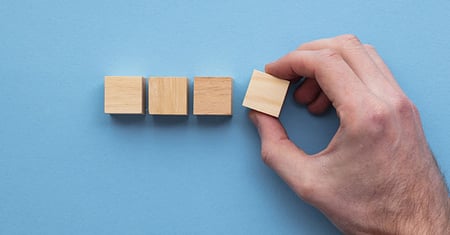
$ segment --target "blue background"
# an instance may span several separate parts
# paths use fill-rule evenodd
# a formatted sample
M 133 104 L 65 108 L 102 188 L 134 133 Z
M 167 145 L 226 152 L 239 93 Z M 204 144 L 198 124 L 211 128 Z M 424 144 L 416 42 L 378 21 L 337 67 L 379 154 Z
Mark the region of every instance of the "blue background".
M 301 42 L 348 33 L 357 34 L 362 41 L 374 45 L 390 67 L 404 90 L 420 109 L 426 136 L 448 181 L 450 176 L 449 120 L 450 68 L 450 1 L 165 1 L 66 1 L 29 1 L 1 0 L 0 8 L 0 234 L 304 234 L 339 234 L 338 230 L 319 212 L 303 202 L 260 160 L 259 139 L 241 104 L 253 68 L 263 69 L 265 64 L 296 48 Z M 193 76 L 232 76 L 234 80 L 234 114 L 232 118 L 166 117 L 146 117 L 112 116 L 103 113 L 103 79 L 104 75 L 189 76 L 191 89 Z M 295 105 L 290 94 L 280 117 L 291 138 L 308 152 L 313 153 L 323 149 L 334 133 L 339 123 L 333 111 L 322 117 L 310 116 L 304 107 Z

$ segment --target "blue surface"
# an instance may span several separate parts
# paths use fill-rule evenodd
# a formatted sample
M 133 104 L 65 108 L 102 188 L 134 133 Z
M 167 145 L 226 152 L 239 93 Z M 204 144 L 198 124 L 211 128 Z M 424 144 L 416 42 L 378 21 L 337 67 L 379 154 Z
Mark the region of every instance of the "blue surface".
M 253 67 L 262 70 L 265 63 L 276 59 L 306 41 L 346 33 L 356 33 L 363 41 L 375 45 L 393 71 L 404 90 L 420 109 L 427 138 L 447 179 L 450 175 L 450 151 L 448 147 L 450 128 L 450 109 L 448 103 L 450 91 L 450 26 L 450 1 L 282 1 L 150 1 L 24 1 L 2 0 L 0 4 L 0 93 L 1 120 L 0 125 L 0 234 L 332 234 L 339 233 L 321 213 L 302 202 L 260 159 L 258 137 L 241 104 Z M 103 75 L 169 75 L 190 77 L 191 85 L 193 76 L 234 76 L 234 114 L 233 118 L 163 117 L 113 117 L 103 114 Z M 333 111 L 319 118 L 309 115 L 304 107 L 296 106 L 289 96 L 281 118 L 293 140 L 309 152 L 316 152 L 325 147 L 339 125 Z

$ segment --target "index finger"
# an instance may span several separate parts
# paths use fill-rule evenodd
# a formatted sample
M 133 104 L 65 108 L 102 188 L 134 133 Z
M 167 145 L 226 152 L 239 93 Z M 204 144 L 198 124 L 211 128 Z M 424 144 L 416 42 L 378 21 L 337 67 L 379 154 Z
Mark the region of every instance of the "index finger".
M 351 108 L 357 101 L 362 102 L 361 98 L 370 94 L 366 86 L 364 85 L 351 68 L 338 53 L 333 50 L 327 49 L 322 50 L 308 50 L 294 51 L 274 62 L 266 65 L 266 72 L 281 79 L 292 80 L 302 76 L 316 79 L 322 90 L 332 103 L 339 113 L 344 107 Z

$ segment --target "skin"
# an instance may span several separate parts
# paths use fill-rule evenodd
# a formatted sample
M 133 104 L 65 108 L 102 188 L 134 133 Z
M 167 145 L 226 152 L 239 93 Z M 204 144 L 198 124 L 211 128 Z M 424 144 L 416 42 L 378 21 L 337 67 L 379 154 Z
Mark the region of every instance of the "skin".
M 266 72 L 282 79 L 293 80 L 306 76 L 306 81 L 294 92 L 294 98 L 300 103 L 307 105 L 309 111 L 314 114 L 320 114 L 326 111 L 330 105 L 335 107 L 341 125 L 325 150 L 313 155 L 308 155 L 291 142 L 278 119 L 255 111 L 250 111 L 249 116 L 258 130 L 261 140 L 261 155 L 265 163 L 278 173 L 281 178 L 304 200 L 320 210 L 345 234 L 450 234 L 450 201 L 447 187 L 425 138 L 418 110 L 402 91 L 384 62 L 372 46 L 363 44 L 355 35 L 343 35 L 333 38 L 323 39 L 303 44 L 299 48 L 276 61 L 266 65 Z

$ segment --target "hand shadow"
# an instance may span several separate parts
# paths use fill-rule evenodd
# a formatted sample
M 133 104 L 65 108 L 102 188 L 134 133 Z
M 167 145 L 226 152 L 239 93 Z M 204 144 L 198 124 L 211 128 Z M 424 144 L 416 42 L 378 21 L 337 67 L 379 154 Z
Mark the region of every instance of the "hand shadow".
M 232 121 L 232 116 L 220 116 L 202 115 L 198 115 L 200 116 L 196 116 L 197 123 L 200 128 L 209 128 L 226 126 L 230 125 L 231 119 Z
M 189 119 L 189 115 L 151 115 L 151 118 L 157 126 L 162 127 L 174 127 L 182 125 L 188 125 L 187 123 Z

